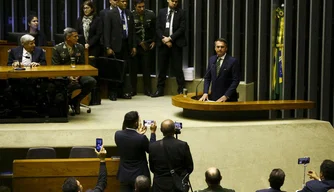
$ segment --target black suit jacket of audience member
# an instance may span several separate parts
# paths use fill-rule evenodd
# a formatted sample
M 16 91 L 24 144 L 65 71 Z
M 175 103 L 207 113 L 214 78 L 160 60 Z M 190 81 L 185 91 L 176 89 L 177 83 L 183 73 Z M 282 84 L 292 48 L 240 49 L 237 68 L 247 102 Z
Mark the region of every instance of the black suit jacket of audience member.
M 312 180 L 307 182 L 306 183 L 303 189 L 297 192 L 326 192 L 330 189 L 334 189 L 334 180 L 324 180 L 320 181 L 316 180 Z
M 149 142 L 148 138 L 144 135 L 140 134 L 134 129 L 124 129 L 115 133 L 115 142 L 117 146 L 118 151 L 120 155 L 120 162 L 118 171 L 117 175 L 117 179 L 121 182 L 134 182 L 137 176 L 144 175 L 150 178 L 150 174 L 147 163 L 146 152 L 148 153 L 149 147 Z M 156 137 L 155 134 L 151 134 L 150 142 L 156 141 Z
M 283 192 L 285 191 L 278 190 L 271 188 L 267 188 L 269 189 L 264 189 L 258 190 L 255 192 Z
M 153 191 L 169 192 L 173 190 L 173 183 L 164 149 L 161 145 L 160 140 L 150 144 L 149 151 L 149 157 L 150 171 L 154 174 L 153 185 Z M 188 173 L 192 173 L 193 169 L 193 162 L 191 153 L 188 145 L 185 141 L 178 140 L 171 136 L 163 137 L 163 145 L 166 149 L 170 163 L 175 172 L 180 175 L 184 175 Z
M 100 52 L 100 39 L 102 35 L 103 31 L 102 27 L 102 23 L 100 17 L 96 16 L 94 16 L 92 21 L 90 24 L 89 34 L 88 39 L 89 49 L 89 56 L 95 56 L 95 57 L 99 56 Z M 84 34 L 82 18 L 81 16 L 77 21 L 76 29 L 78 32 L 78 34 L 84 35 Z M 87 42 L 78 42 L 84 45 Z
M 10 66 L 11 66 L 14 60 L 16 60 L 22 62 L 23 48 L 23 46 L 21 46 L 14 48 L 10 49 L 8 56 L 8 60 L 7 65 Z M 31 61 L 34 62 L 38 63 L 41 65 L 46 65 L 45 52 L 42 48 L 36 47 L 35 47 L 33 52 L 31 53 L 32 57 Z
M 178 8 L 174 10 L 173 27 L 173 33 L 171 36 L 173 45 L 174 44 L 175 44 L 180 47 L 183 47 L 187 45 L 186 36 L 185 38 L 186 22 L 185 15 L 183 10 L 179 8 Z M 162 40 L 164 32 L 166 28 L 166 22 L 168 14 L 168 12 L 167 14 L 168 8 L 164 8 L 159 10 L 159 12 L 156 25 L 157 29 L 156 31 L 158 39 L 157 40 L 157 45 L 160 46 L 162 45 Z
M 104 45 L 105 49 L 107 47 L 111 48 L 114 52 L 121 52 L 122 46 L 123 28 L 122 21 L 120 15 L 119 9 L 115 8 L 110 11 L 106 11 L 105 13 L 106 13 L 104 20 Z M 133 17 L 132 13 L 128 10 L 127 9 L 123 11 L 125 11 L 128 27 L 128 42 L 129 48 L 135 48 L 136 46 L 135 42 L 134 41 L 134 34 L 133 30 L 134 26 Z

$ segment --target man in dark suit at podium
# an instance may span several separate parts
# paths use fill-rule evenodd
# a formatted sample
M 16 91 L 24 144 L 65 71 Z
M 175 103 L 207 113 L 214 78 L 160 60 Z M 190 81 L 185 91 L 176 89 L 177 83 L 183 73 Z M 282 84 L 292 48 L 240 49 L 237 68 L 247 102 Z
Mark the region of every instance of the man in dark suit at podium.
M 156 142 L 156 124 L 155 122 L 150 125 L 151 136 L 149 141 L 145 134 L 146 130 L 146 127 L 142 125 L 137 111 L 130 111 L 125 115 L 123 123 L 123 130 L 115 132 L 115 142 L 117 146 L 118 151 L 120 155 L 120 162 L 117 177 L 121 184 L 120 189 L 121 192 L 133 192 L 135 188 L 135 181 L 138 175 L 143 175 L 150 178 L 146 155 L 149 151 L 149 142 Z
M 186 21 L 183 9 L 178 8 L 178 0 L 168 0 L 168 7 L 160 10 L 157 19 L 156 34 L 157 32 L 157 45 L 159 52 L 159 73 L 158 78 L 157 91 L 151 97 L 159 97 L 164 95 L 164 91 L 165 83 L 168 67 L 170 62 L 172 66 L 171 66 L 176 78 L 178 86 L 177 92 L 181 94 L 185 85 L 185 81 L 182 66 L 182 51 L 183 47 L 187 45 L 185 34 L 186 25 Z
M 238 101 L 238 95 L 236 91 L 240 81 L 240 68 L 239 63 L 237 59 L 231 56 L 227 55 L 228 45 L 226 39 L 220 38 L 215 41 L 215 47 L 216 55 L 214 55 L 209 58 L 208 69 L 206 73 L 204 84 L 204 92 L 203 96 L 198 101 L 205 101 L 209 99 L 215 101 L 219 102 L 234 101 Z M 210 98 L 208 94 L 209 88 L 212 82 L 211 93 Z

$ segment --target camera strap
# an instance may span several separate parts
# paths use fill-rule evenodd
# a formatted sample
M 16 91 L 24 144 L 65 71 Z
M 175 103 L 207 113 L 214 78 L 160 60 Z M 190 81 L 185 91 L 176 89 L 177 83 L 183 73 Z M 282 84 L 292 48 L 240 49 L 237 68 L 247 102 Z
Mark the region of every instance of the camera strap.
M 172 167 L 170 163 L 170 161 L 169 156 L 165 147 L 163 144 L 163 140 L 164 139 L 160 140 L 160 145 L 163 147 L 165 156 L 166 156 L 167 160 L 171 175 L 172 175 L 176 172 L 175 171 Z

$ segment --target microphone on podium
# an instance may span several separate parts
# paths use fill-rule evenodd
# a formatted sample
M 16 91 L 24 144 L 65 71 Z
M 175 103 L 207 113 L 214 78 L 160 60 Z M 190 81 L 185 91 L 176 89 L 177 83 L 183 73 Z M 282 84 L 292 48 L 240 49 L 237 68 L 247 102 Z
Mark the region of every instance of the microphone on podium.
M 198 97 L 198 87 L 200 84 L 205 78 L 211 70 L 211 69 L 214 68 L 212 67 L 217 65 L 215 63 L 217 62 L 213 63 L 212 62 L 211 66 L 206 72 L 203 78 L 201 78 L 200 82 L 197 84 L 195 92 L 195 97 L 198 101 L 199 98 Z M 218 58 L 217 59 L 218 61 Z

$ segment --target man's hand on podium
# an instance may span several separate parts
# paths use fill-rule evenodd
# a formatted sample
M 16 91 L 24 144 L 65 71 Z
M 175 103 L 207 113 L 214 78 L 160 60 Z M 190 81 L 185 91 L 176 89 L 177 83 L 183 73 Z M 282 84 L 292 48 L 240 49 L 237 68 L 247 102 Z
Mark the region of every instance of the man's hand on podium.
M 208 94 L 206 93 L 205 92 L 199 100 L 200 101 L 207 101 L 208 99 Z

